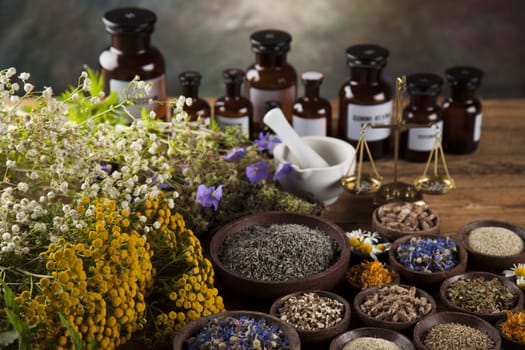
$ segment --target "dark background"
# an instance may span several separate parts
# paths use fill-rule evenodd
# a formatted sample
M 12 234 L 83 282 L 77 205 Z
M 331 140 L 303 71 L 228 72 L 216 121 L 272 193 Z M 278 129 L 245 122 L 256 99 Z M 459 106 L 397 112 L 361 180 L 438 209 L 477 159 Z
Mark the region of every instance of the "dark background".
M 393 85 L 396 76 L 419 72 L 429 72 L 442 75 L 445 69 L 454 65 L 474 65 L 486 72 L 479 94 L 485 98 L 512 98 L 525 96 L 525 21 L 521 20 L 525 12 L 525 0 L 450 0 L 434 1 L 412 0 L 258 0 L 173 0 L 169 1 L 153 0 L 131 1 L 107 0 L 0 0 L 0 68 L 16 67 L 19 72 L 26 71 L 32 74 L 31 80 L 37 87 L 52 86 L 57 94 L 76 82 L 84 64 L 98 69 L 98 55 L 111 42 L 101 20 L 104 13 L 112 8 L 124 6 L 138 6 L 148 8 L 157 14 L 158 20 L 152 42 L 164 55 L 167 67 L 168 93 L 172 97 L 180 93 L 177 75 L 184 70 L 197 70 L 203 75 L 200 96 L 217 97 L 223 94 L 222 70 L 231 67 L 246 69 L 254 60 L 249 41 L 250 34 L 261 29 L 275 28 L 289 31 L 293 38 L 292 45 L 288 58 L 299 74 L 307 70 L 318 70 L 326 75 L 321 94 L 329 98 L 335 98 L 340 87 L 348 77 L 345 53 L 346 47 L 360 43 L 375 43 L 390 49 L 390 56 L 384 76 Z

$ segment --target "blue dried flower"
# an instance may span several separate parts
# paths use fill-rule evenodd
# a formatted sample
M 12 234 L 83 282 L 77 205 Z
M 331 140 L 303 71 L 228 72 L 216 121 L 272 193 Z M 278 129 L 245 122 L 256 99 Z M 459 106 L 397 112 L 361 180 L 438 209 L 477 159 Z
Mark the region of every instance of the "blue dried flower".
M 273 179 L 275 180 L 279 180 L 283 177 L 288 175 L 292 172 L 293 168 L 292 167 L 292 163 L 288 162 L 287 162 L 279 165 L 275 172 Z
M 225 155 L 224 158 L 226 161 L 230 161 L 239 162 L 247 153 L 247 152 L 246 148 L 235 148 Z
M 216 189 L 214 185 L 209 187 L 203 184 L 200 184 L 197 189 L 197 202 L 203 207 L 214 207 L 215 211 L 218 209 L 219 202 L 222 197 L 222 189 L 223 185 L 219 185 Z
M 458 251 L 457 244 L 448 237 L 428 238 L 418 237 L 414 237 L 399 246 L 396 251 L 396 257 L 399 262 L 407 268 L 419 272 L 438 272 L 450 270 L 458 264 Z
M 260 151 L 270 151 L 274 146 L 276 144 L 280 143 L 281 141 L 278 137 L 267 132 L 266 133 L 260 132 L 259 134 L 259 138 L 253 142 L 258 146 Z
M 248 179 L 251 183 L 255 183 L 263 180 L 267 178 L 268 178 L 269 169 L 269 165 L 268 163 L 263 161 L 261 161 L 251 164 L 246 167 L 246 175 Z

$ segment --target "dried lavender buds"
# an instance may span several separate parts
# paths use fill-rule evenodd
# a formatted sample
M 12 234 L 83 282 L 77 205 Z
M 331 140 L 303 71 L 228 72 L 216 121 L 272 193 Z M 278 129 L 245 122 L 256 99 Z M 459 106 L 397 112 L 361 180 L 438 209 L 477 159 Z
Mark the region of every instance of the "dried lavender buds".
M 447 323 L 439 324 L 431 328 L 424 338 L 423 343 L 429 350 L 454 350 L 458 349 L 465 350 L 487 350 L 494 349 L 495 343 L 493 339 L 489 337 L 489 335 L 483 331 L 464 324 L 453 322 L 449 322 Z
M 419 272 L 440 272 L 449 270 L 453 268 L 458 264 L 459 258 L 459 250 L 456 243 L 448 237 L 437 237 L 433 238 L 425 237 L 413 237 L 399 245 L 395 251 L 395 256 L 398 262 L 408 269 Z
M 274 224 L 267 227 L 256 225 L 248 227 L 227 237 L 224 241 L 218 255 L 221 262 L 230 270 L 249 278 L 260 280 L 279 281 L 307 278 L 325 270 L 336 262 L 340 255 L 340 250 L 334 238 L 323 232 L 303 225 L 295 224 Z
M 256 320 L 247 316 L 241 316 L 239 317 L 217 317 L 213 318 L 194 336 L 187 340 L 188 350 L 206 350 L 215 349 L 219 350 L 236 349 L 256 350 L 267 349 L 290 349 L 289 340 L 279 327 L 271 324 L 263 318 Z
M 446 297 L 455 305 L 467 311 L 488 314 L 496 313 L 512 309 L 516 304 L 518 297 L 511 289 L 506 286 L 497 278 L 493 278 L 489 280 L 482 276 L 478 276 L 474 278 L 469 278 L 459 279 L 450 285 L 446 290 Z
M 307 292 L 287 298 L 277 310 L 277 316 L 282 320 L 288 323 L 300 331 L 316 331 L 332 327 L 342 321 L 345 311 L 344 304 L 338 300 L 325 296 L 320 295 L 314 292 Z
M 406 288 L 398 285 L 383 286 L 375 292 L 365 297 L 364 302 L 360 305 L 360 309 L 367 315 L 378 320 L 393 322 L 412 322 L 431 312 L 433 307 L 431 302 L 424 296 L 420 297 L 416 296 L 417 289 L 413 287 Z
M 405 232 L 413 232 L 427 230 L 437 225 L 437 219 L 436 215 L 432 213 L 428 205 L 424 204 L 408 202 L 404 202 L 402 203 L 391 203 L 385 204 L 379 207 L 377 213 L 377 217 L 378 221 L 388 228 Z
M 494 256 L 510 256 L 519 254 L 525 250 L 523 239 L 516 233 L 508 229 L 501 227 L 494 227 L 488 226 L 486 227 L 479 227 L 474 229 L 468 234 L 467 241 L 467 245 L 473 250 L 479 253 Z

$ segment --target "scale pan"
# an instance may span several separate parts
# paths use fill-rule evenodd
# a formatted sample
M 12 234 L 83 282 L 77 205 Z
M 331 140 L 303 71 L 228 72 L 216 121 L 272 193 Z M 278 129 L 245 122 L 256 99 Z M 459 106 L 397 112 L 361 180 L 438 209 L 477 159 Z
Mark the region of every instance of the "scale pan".
M 416 189 L 424 193 L 431 194 L 444 194 L 452 190 L 456 187 L 454 181 L 451 177 L 447 176 L 432 176 L 424 175 L 417 178 L 414 183 Z
M 356 175 L 352 175 L 346 176 L 341 179 L 341 184 L 344 188 L 351 193 L 359 195 L 363 195 L 377 192 L 381 186 L 381 179 L 377 177 L 370 174 L 362 174 L 360 178 L 359 185 L 358 183 L 358 179 Z

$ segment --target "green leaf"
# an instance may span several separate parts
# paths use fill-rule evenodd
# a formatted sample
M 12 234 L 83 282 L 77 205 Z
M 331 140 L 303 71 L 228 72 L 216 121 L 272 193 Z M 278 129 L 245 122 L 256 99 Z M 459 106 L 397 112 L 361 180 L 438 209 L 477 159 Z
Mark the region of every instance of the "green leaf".
M 69 321 L 62 315 L 64 314 L 58 313 L 59 317 L 61 321 L 65 326 L 70 334 L 70 338 L 76 350 L 84 350 L 86 349 L 84 344 L 81 339 L 80 336 L 71 325 Z

